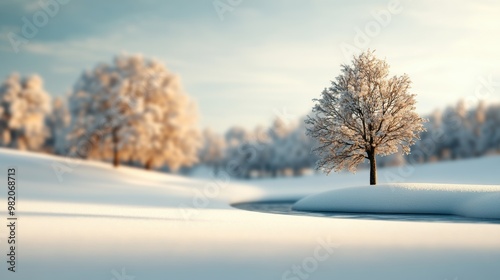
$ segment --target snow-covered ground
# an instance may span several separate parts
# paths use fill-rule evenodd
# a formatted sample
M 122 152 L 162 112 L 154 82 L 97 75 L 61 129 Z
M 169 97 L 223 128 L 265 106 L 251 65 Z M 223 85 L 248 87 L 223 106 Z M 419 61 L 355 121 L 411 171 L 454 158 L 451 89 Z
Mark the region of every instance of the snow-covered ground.
M 106 163 L 72 161 L 67 159 L 0 149 L 0 172 L 6 174 L 7 166 L 18 166 L 18 261 L 16 274 L 8 271 L 4 260 L 0 268 L 1 279 L 252 279 L 500 279 L 500 224 L 439 223 L 357 220 L 281 215 L 252 212 L 231 208 L 230 203 L 259 200 L 298 199 L 310 194 L 348 186 L 365 185 L 369 177 L 365 170 L 355 175 L 348 174 L 316 175 L 294 178 L 239 181 L 223 176 L 202 180 L 198 180 L 122 167 L 114 169 Z M 379 170 L 380 183 L 399 182 L 485 184 L 494 185 L 500 181 L 500 156 L 472 160 Z M 7 230 L 6 226 L 0 226 L 0 251 L 5 259 Z M 2 223 L 6 221 L 6 187 L 1 193 Z M 67 172 L 57 178 L 52 166 L 65 166 Z

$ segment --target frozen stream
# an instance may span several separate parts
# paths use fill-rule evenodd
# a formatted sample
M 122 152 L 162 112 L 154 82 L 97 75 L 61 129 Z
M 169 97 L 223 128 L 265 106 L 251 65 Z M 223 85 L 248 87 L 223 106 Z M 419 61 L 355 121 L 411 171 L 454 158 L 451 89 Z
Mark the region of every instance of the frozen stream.
M 500 220 L 488 219 L 476 219 L 450 215 L 433 215 L 411 214 L 393 214 L 351 213 L 329 212 L 307 212 L 292 210 L 293 201 L 267 201 L 265 202 L 252 202 L 233 204 L 233 207 L 244 210 L 258 212 L 275 214 L 294 215 L 320 217 L 343 219 L 360 219 L 373 220 L 396 221 L 428 222 L 462 223 L 483 223 L 500 224 Z

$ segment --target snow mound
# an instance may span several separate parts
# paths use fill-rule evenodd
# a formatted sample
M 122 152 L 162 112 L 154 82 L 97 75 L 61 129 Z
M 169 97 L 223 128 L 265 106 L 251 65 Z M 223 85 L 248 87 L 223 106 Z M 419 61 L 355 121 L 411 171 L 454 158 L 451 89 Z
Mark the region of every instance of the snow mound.
M 300 200 L 293 205 L 293 210 L 306 211 L 339 212 L 364 213 L 420 214 L 457 215 L 472 218 L 500 219 L 500 186 L 494 185 L 468 185 L 426 184 L 386 184 L 388 185 L 364 186 L 341 188 L 308 196 Z

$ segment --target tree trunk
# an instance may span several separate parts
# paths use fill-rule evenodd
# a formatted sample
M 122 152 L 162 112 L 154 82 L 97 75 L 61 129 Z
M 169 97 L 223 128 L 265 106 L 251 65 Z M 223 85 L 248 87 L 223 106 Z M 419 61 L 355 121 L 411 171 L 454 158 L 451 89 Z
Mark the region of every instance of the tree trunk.
M 118 140 L 117 129 L 113 129 L 112 133 L 113 143 L 113 165 L 114 167 L 118 167 L 119 165 L 119 157 Z
M 151 170 L 152 168 L 153 159 L 148 159 L 145 164 L 145 169 L 147 170 Z
M 377 173 L 376 160 L 375 151 L 371 151 L 373 152 L 368 152 L 368 155 L 370 163 L 370 185 L 376 185 L 377 181 Z

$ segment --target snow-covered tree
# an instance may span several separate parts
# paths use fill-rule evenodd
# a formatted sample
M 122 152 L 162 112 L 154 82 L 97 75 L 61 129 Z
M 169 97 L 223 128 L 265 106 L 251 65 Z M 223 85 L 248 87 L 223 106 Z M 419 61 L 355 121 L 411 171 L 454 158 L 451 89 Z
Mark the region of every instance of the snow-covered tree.
M 251 142 L 252 140 L 252 135 L 244 128 L 237 126 L 231 128 L 226 132 L 225 137 L 227 147 L 225 165 L 227 173 L 232 176 L 248 178 L 250 177 L 251 166 L 257 155 L 255 147 Z
M 11 74 L 3 83 L 0 87 L 0 144 L 3 146 L 11 147 L 23 150 L 37 150 L 41 148 L 49 134 L 48 130 L 45 123 L 45 117 L 51 112 L 50 97 L 44 89 L 42 78 L 36 75 L 28 77 L 22 78 L 17 74 Z
M 370 163 L 370 184 L 374 185 L 377 181 L 376 170 L 376 155 L 384 156 L 397 152 L 399 147 L 406 155 L 410 152 L 410 147 L 418 138 L 418 134 L 424 130 L 422 123 L 425 121 L 415 112 L 415 94 L 409 93 L 411 81 L 407 75 L 389 77 L 389 65 L 383 60 L 376 58 L 373 51 L 367 51 L 354 58 L 351 65 L 341 65 L 341 73 L 331 85 L 323 91 L 321 99 L 314 99 L 313 115 L 306 120 L 308 127 L 308 134 L 317 139 L 319 146 L 315 148 L 320 158 L 316 166 L 329 173 L 333 170 L 337 171 L 345 168 L 354 172 L 357 166 L 368 159 Z
M 481 101 L 476 108 L 472 114 L 470 122 L 471 124 L 471 134 L 473 135 L 472 140 L 474 144 L 474 156 L 478 156 L 482 155 L 487 152 L 488 147 L 483 139 L 489 135 L 485 129 L 486 125 L 487 107 L 484 101 Z
M 306 135 L 306 127 L 304 121 L 302 120 L 301 124 L 298 126 L 289 134 L 288 139 L 290 149 L 289 150 L 287 160 L 287 167 L 290 168 L 295 176 L 301 175 L 303 171 L 312 167 L 317 159 L 312 152 L 314 145 L 313 139 Z
M 292 140 L 290 136 L 293 130 L 293 128 L 287 124 L 284 120 L 280 118 L 276 118 L 273 122 L 270 128 L 268 133 L 272 143 L 271 153 L 270 160 L 271 158 L 270 166 L 272 175 L 275 176 L 281 171 L 285 170 L 290 160 L 290 153 L 293 145 Z
M 71 118 L 65 99 L 58 97 L 53 100 L 52 105 L 52 115 L 47 116 L 46 123 L 49 129 L 50 133 L 50 137 L 46 141 L 46 150 L 52 152 L 56 154 L 65 154 L 67 147 L 67 136 Z
M 250 159 L 252 159 L 250 168 L 261 177 L 268 175 L 271 171 L 272 159 L 272 151 L 273 147 L 272 141 L 268 133 L 268 129 L 263 126 L 259 125 L 253 131 L 251 138 L 252 139 L 251 143 L 255 156 Z
M 129 56 L 123 55 L 115 58 L 112 64 L 100 64 L 91 71 L 85 72 L 76 83 L 70 98 L 70 105 L 72 120 L 70 139 L 74 150 L 83 150 L 86 157 L 112 158 L 114 166 L 118 166 L 121 160 L 137 161 L 145 165 L 147 169 L 165 164 L 172 170 L 191 165 L 197 161 L 197 152 L 200 145 L 200 135 L 197 128 L 197 111 L 194 104 L 181 87 L 180 79 L 168 71 L 159 61 L 144 59 L 141 55 Z
M 500 153 L 500 104 L 488 107 L 486 114 L 486 118 L 484 123 L 482 127 L 482 144 L 485 148 L 484 147 L 485 152 L 489 152 L 488 151 Z
M 463 100 L 460 100 L 455 107 L 448 107 L 444 112 L 442 121 L 444 136 L 444 144 L 452 159 L 465 158 L 472 157 L 475 153 L 475 143 L 477 138 L 474 134 L 474 130 L 472 122 L 471 123 L 473 117 L 467 109 Z
M 213 168 L 216 175 L 221 167 L 222 167 L 225 156 L 226 143 L 224 137 L 212 131 L 212 130 L 208 128 L 203 131 L 203 146 L 200 152 L 199 159 L 200 157 L 200 162 L 204 164 Z

